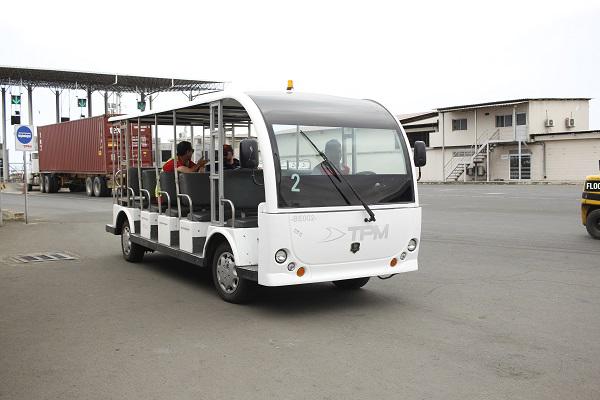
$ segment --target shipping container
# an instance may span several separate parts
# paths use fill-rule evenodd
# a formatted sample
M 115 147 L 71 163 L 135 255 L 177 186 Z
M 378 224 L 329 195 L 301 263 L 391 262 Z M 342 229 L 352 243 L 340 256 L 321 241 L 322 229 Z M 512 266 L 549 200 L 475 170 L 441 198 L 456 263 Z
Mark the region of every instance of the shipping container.
M 39 166 L 41 191 L 50 193 L 58 191 L 62 187 L 67 187 L 73 191 L 87 190 L 88 195 L 108 195 L 108 191 L 112 186 L 111 180 L 114 166 L 115 154 L 118 150 L 118 143 L 113 143 L 113 137 L 117 137 L 114 131 L 120 129 L 108 123 L 109 114 L 88 118 L 38 127 L 37 133 L 38 137 Z M 141 125 L 141 153 L 142 167 L 153 167 L 152 133 L 150 125 Z M 134 124 L 130 124 L 130 144 L 121 143 L 121 150 L 123 155 L 128 147 L 133 166 L 137 165 L 138 155 L 138 127 Z M 99 187 L 97 193 L 93 193 L 93 186 L 95 182 Z

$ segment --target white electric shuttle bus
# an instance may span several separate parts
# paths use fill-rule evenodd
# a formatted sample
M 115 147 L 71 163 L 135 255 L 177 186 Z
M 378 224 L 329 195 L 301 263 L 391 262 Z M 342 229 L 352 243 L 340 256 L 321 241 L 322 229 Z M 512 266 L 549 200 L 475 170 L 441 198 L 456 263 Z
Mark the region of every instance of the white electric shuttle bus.
M 425 164 L 425 144 L 417 141 L 413 154 L 399 121 L 385 108 L 375 101 L 293 92 L 234 93 L 223 91 L 203 95 L 179 107 L 111 118 L 113 132 L 114 181 L 118 185 L 113 194 L 113 219 L 106 231 L 120 236 L 124 259 L 133 262 L 141 261 L 145 253 L 158 251 L 199 266 L 211 268 L 216 290 L 224 300 L 237 303 L 250 300 L 256 285 L 279 286 L 331 281 L 340 288 L 352 289 L 364 286 L 371 276 L 385 278 L 400 273 L 417 270 L 421 223 L 416 168 Z M 157 164 L 154 169 L 140 168 L 139 138 L 131 137 L 132 124 L 152 125 L 156 137 L 159 126 L 170 126 L 174 136 L 173 155 L 174 159 L 178 127 L 190 126 L 206 136 L 207 173 L 162 172 Z M 235 150 L 241 168 L 230 170 L 223 166 L 223 144 L 230 141 L 226 132 L 248 128 L 248 138 L 241 140 Z M 125 151 L 127 143 L 132 143 L 133 152 Z

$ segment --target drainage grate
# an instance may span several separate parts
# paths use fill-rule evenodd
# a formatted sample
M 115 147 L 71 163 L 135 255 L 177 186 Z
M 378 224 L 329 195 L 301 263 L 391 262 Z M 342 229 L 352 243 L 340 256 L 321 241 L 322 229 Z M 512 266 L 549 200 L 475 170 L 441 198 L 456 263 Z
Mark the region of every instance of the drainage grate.
M 46 253 L 36 253 L 24 255 L 18 255 L 11 258 L 17 261 L 23 263 L 40 262 L 51 261 L 70 260 L 74 260 L 77 258 L 70 255 L 60 252 L 50 252 Z

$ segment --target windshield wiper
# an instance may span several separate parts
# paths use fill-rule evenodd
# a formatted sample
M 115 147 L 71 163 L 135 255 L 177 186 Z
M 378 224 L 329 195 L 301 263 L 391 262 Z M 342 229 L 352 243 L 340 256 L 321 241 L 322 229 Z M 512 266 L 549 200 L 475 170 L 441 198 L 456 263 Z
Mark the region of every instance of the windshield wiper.
M 349 182 L 333 163 L 327 157 L 302 130 L 298 130 L 303 136 L 312 146 L 326 163 L 332 171 L 337 179 L 341 181 L 343 180 L 345 184 L 349 187 L 352 192 L 361 203 L 369 215 L 370 218 L 365 218 L 364 221 L 367 222 L 372 222 L 376 221 L 374 213 L 363 199 Z

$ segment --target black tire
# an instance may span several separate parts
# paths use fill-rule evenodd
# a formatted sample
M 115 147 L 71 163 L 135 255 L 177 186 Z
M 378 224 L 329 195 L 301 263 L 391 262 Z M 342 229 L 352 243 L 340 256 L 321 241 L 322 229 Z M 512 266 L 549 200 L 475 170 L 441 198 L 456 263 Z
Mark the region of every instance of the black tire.
M 122 253 L 125 260 L 129 262 L 138 262 L 142 261 L 146 250 L 146 248 L 138 244 L 131 242 L 130 237 L 131 231 L 128 220 L 126 219 L 123 224 L 121 231 L 121 241 Z
M 94 196 L 93 185 L 93 181 L 92 177 L 87 177 L 85 181 L 86 193 L 88 197 L 90 197 Z
M 54 176 L 50 176 L 49 181 L 49 192 L 51 193 L 55 193 L 59 191 L 60 189 L 59 182 L 60 182 L 58 177 Z
M 589 234 L 595 239 L 600 239 L 600 209 L 596 209 L 588 213 L 586 221 L 586 228 Z
M 93 183 L 93 187 L 94 195 L 97 197 L 102 197 L 106 196 L 106 195 L 107 190 L 106 181 L 104 177 L 97 176 L 96 178 L 95 176 Z
M 369 276 L 364 278 L 360 278 L 352 279 L 345 280 L 333 281 L 333 284 L 337 287 L 341 289 L 350 290 L 356 290 L 361 288 L 366 285 L 369 281 L 370 280 Z
M 233 257 L 233 253 L 228 242 L 222 242 L 216 249 L 213 255 L 212 264 L 212 275 L 215 288 L 221 298 L 226 301 L 232 303 L 241 304 L 249 302 L 256 295 L 257 283 L 238 277 L 235 268 L 235 261 Z

